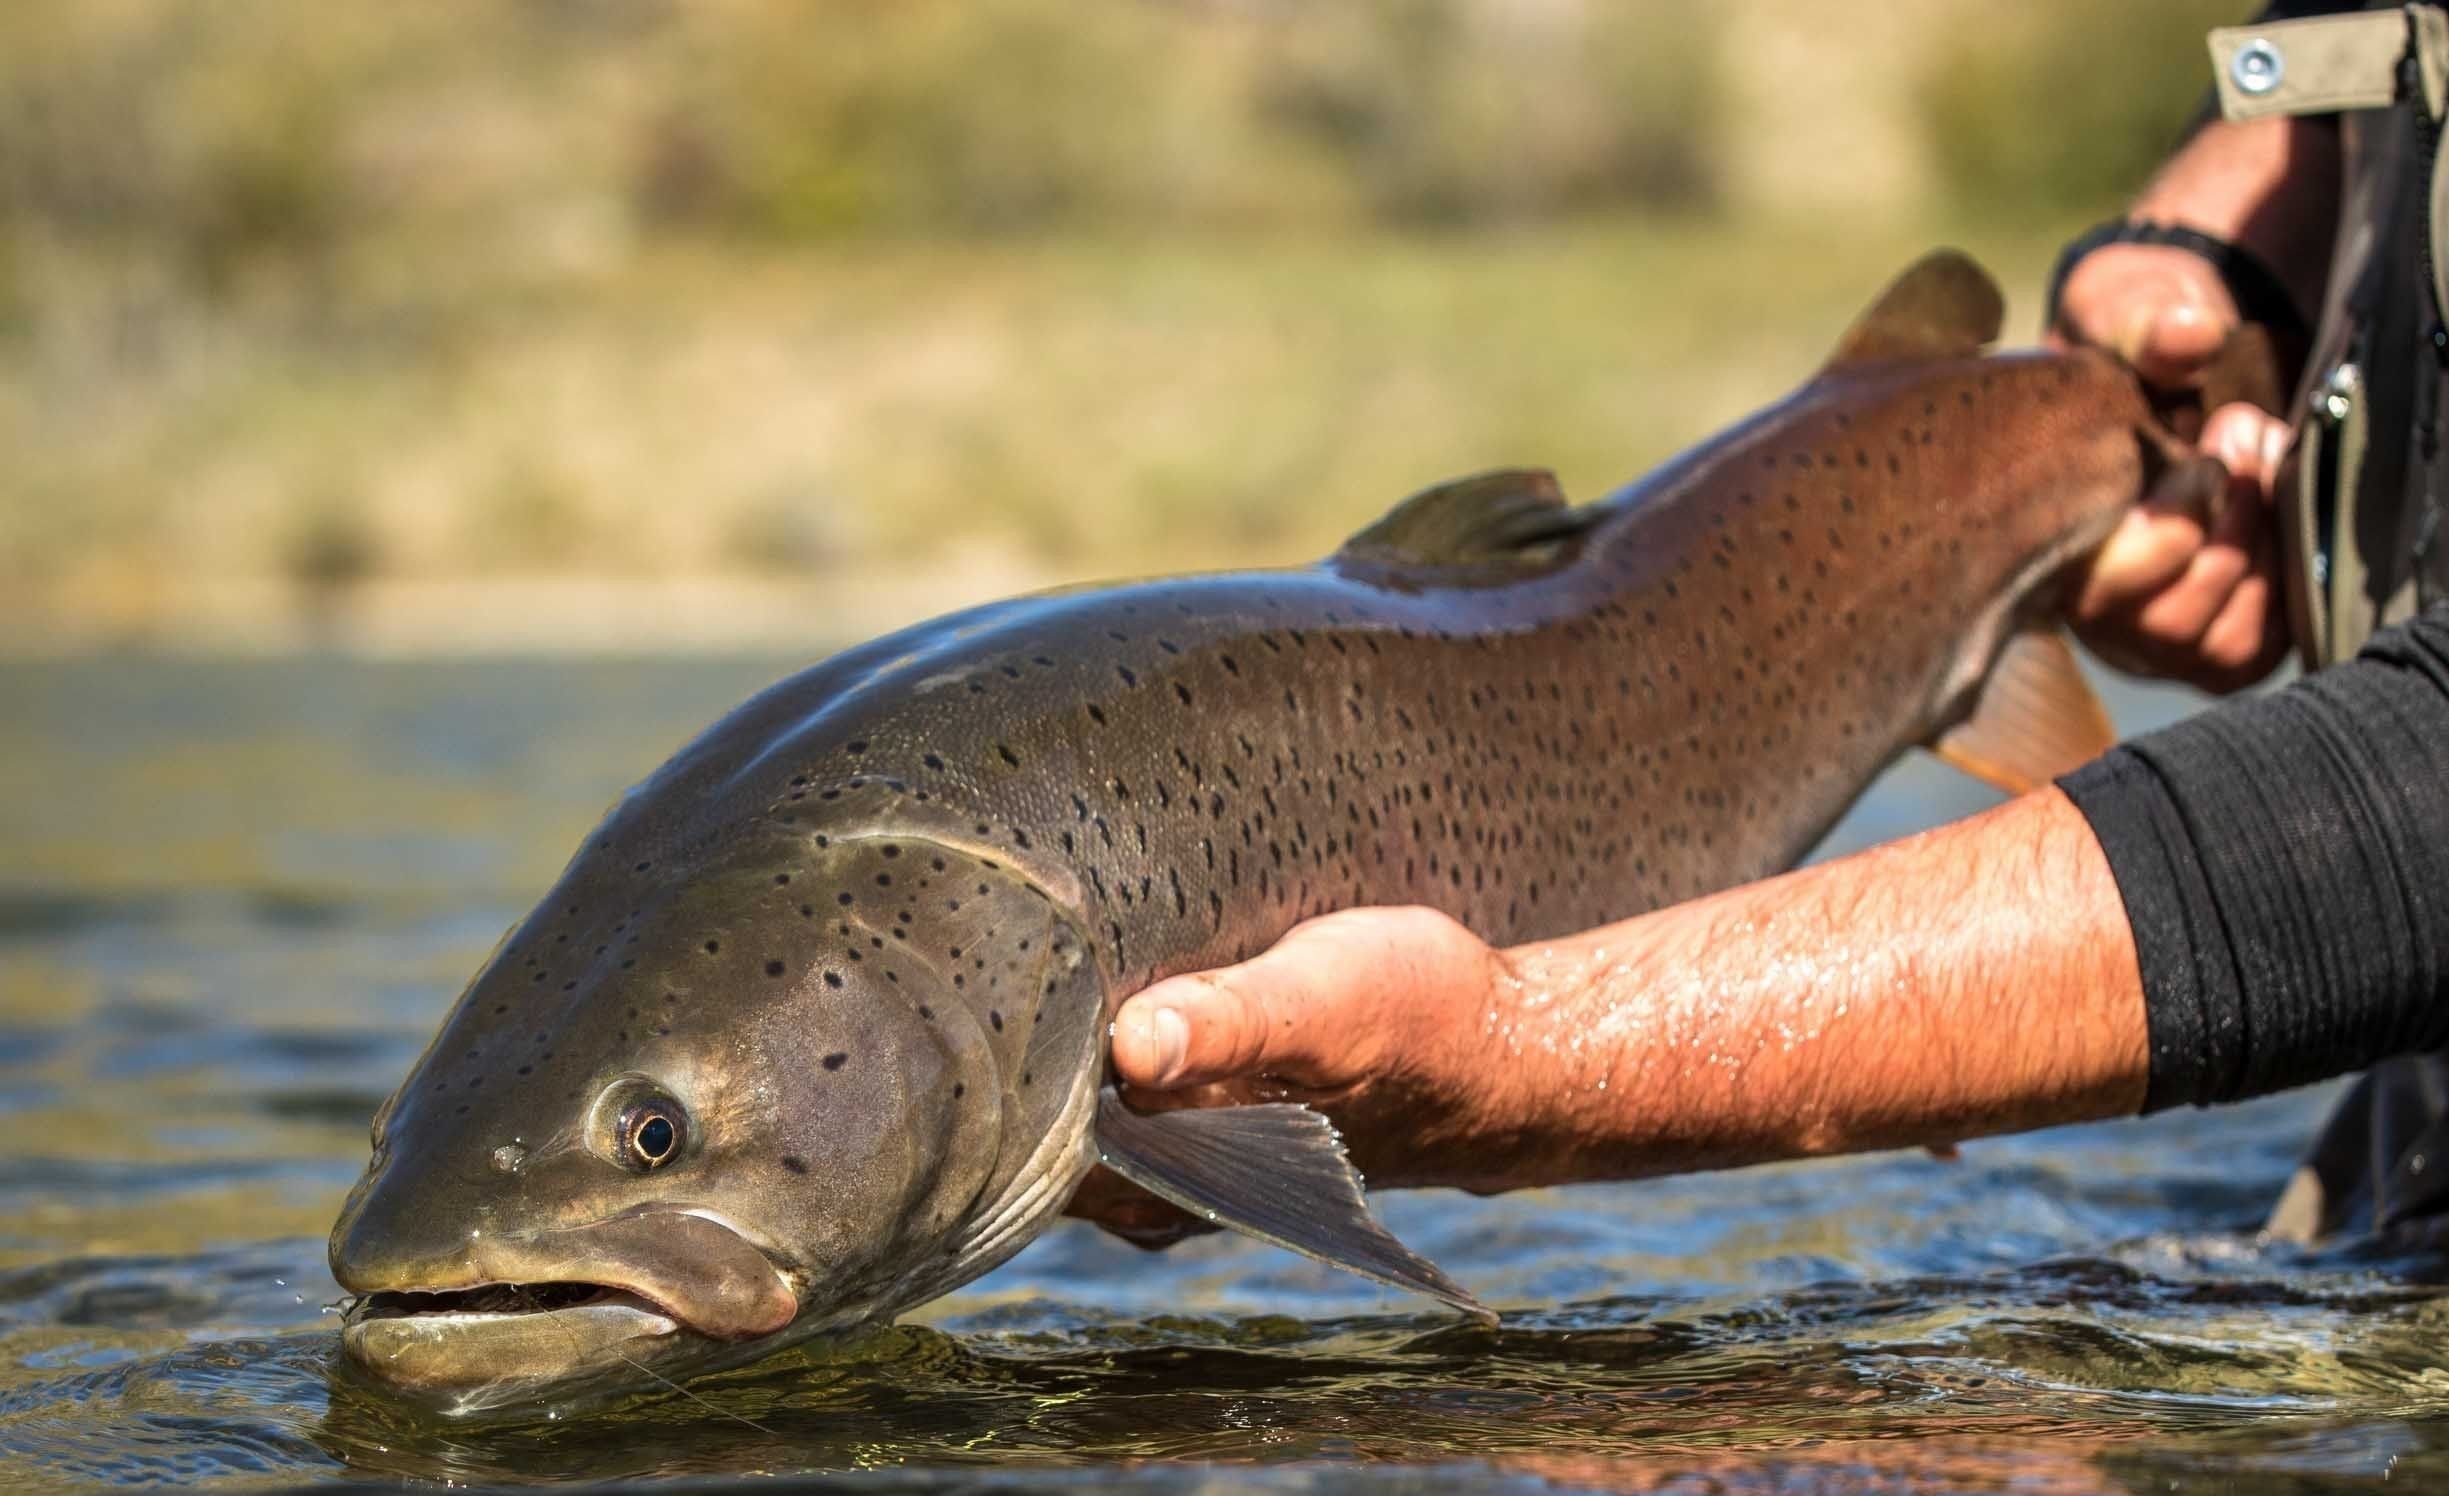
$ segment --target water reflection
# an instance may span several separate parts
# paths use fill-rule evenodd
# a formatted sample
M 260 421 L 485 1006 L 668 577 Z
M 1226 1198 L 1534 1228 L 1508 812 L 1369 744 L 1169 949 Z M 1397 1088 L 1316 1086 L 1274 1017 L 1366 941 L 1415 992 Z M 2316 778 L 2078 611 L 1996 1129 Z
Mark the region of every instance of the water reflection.
M 1685 1491 L 2163 1490 L 2173 1482 L 2251 1491 L 2449 1479 L 2449 1377 L 2435 1368 L 2446 1320 L 2428 1259 L 2264 1251 L 2247 1236 L 2325 1096 L 1973 1145 L 1957 1165 L 1906 1155 L 1490 1200 L 1389 1196 L 1392 1225 L 1508 1312 L 1495 1332 L 1458 1324 L 1303 1260 L 1219 1236 L 1155 1257 L 1070 1226 L 911 1324 L 847 1345 L 807 1350 L 601 1416 L 440 1425 L 366 1392 L 335 1365 L 321 1236 L 363 1157 L 366 1121 L 469 972 L 619 787 L 790 661 L 419 665 L 125 663 L 1 668 L 0 776 L 38 789 L 0 807 L 0 1312 L 0 1487 L 106 1482 L 280 1483 L 345 1477 L 503 1484 L 566 1479 L 840 1477 L 873 1491 L 918 1486 L 1607 1489 Z M 1856 845 L 1983 799 L 1936 768 L 1889 780 L 1839 834 Z M 2128 721 L 2182 704 L 2123 702 Z

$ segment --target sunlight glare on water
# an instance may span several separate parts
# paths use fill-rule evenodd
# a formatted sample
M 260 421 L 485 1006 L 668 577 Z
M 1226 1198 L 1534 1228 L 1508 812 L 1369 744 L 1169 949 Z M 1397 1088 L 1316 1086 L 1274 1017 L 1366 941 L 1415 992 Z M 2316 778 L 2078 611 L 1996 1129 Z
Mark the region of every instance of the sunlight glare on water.
M 365 1154 L 367 1121 L 463 982 L 615 793 L 729 704 L 790 668 L 781 660 L 387 664 L 122 660 L 0 669 L 0 1029 L 0 1488 L 193 1481 L 255 1486 L 351 1477 L 493 1482 L 897 1470 L 862 1483 L 886 1491 L 949 1476 L 1021 1485 L 1196 1489 L 1218 1474 L 1277 1487 L 1446 1485 L 1693 1490 L 2293 1490 L 2449 1480 L 2449 1380 L 2436 1353 L 2449 1322 L 2416 1261 L 2273 1253 L 2248 1236 L 2327 1094 L 1972 1145 L 1955 1165 L 1912 1154 L 1482 1200 L 1429 1193 L 1383 1197 L 1392 1226 L 1507 1314 L 1488 1331 L 1263 1246 L 1216 1236 L 1151 1256 L 1069 1223 L 1001 1270 L 883 1335 L 781 1358 L 609 1414 L 445 1426 L 407 1413 L 337 1372 L 322 1235 Z M 1981 804 L 1985 795 L 1924 764 L 1885 781 L 1838 836 L 1854 845 Z M 2128 727 L 2173 708 L 2139 696 L 2120 703 Z

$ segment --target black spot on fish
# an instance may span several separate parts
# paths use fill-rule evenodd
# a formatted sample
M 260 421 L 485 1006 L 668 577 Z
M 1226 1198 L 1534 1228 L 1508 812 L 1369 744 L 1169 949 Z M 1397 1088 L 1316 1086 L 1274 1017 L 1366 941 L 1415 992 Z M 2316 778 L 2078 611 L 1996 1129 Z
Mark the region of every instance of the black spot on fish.
M 785 963 L 779 960 L 769 960 L 764 965 L 765 974 L 770 978 L 780 978 L 786 970 Z
M 998 743 L 997 748 L 998 754 L 1007 765 L 1014 768 L 1020 767 L 1021 762 L 1008 745 Z
M 847 1062 L 848 1056 L 846 1052 L 834 1052 L 823 1057 L 822 1064 L 827 1071 L 838 1071 Z
M 990 1020 L 992 1028 L 997 1032 L 1002 1032 L 1005 1023 L 999 1010 L 990 1010 Z
M 703 950 L 710 955 L 719 953 L 720 945 L 718 940 L 710 939 L 703 943 Z
M 774 875 L 773 882 L 779 886 L 787 886 L 791 881 L 791 875 L 787 873 L 779 873 Z
M 779 1161 L 785 1169 L 793 1174 L 804 1175 L 809 1172 L 809 1166 L 804 1160 L 795 1155 L 783 1155 Z

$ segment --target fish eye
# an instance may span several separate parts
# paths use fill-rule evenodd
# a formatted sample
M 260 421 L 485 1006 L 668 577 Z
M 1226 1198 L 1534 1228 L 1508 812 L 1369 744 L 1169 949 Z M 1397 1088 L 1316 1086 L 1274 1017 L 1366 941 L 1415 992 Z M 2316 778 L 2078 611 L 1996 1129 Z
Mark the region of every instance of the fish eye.
M 633 1104 L 622 1113 L 618 1131 L 620 1158 L 627 1166 L 643 1171 L 658 1168 L 672 1161 L 681 1151 L 685 1138 L 683 1115 L 675 1104 L 663 1099 L 650 1099 Z

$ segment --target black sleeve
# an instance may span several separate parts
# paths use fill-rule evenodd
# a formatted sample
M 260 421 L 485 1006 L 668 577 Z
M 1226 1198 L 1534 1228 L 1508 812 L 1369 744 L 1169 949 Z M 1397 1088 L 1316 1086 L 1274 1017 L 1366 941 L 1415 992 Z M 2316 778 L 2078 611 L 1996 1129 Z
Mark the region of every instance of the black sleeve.
M 2449 1045 L 2449 603 L 2376 637 L 2358 657 L 2259 698 L 2228 704 L 2122 747 L 2060 781 L 2104 846 L 2135 936 L 2149 1023 L 2150 1071 L 2145 1110 L 2241 1099 L 2348 1072 L 2392 1055 Z

